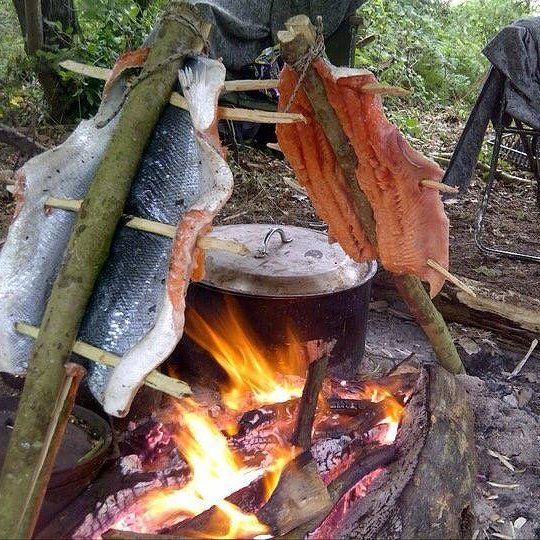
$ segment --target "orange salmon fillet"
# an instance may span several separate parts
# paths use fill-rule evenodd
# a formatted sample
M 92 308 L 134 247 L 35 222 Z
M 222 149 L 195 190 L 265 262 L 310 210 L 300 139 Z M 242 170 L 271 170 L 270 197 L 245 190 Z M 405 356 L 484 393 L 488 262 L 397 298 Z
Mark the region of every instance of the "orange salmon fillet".
M 349 256 L 359 262 L 378 258 L 385 268 L 396 275 L 412 274 L 429 283 L 431 297 L 435 296 L 442 287 L 445 278 L 425 264 L 429 258 L 448 269 L 449 249 L 449 225 L 439 191 L 423 187 L 418 183 L 424 179 L 440 181 L 444 171 L 436 164 L 411 147 L 399 131 L 385 116 L 380 96 L 372 93 L 363 93 L 361 87 L 377 81 L 370 71 L 335 67 L 320 58 L 313 65 L 323 79 L 328 99 L 355 151 L 358 161 L 356 176 L 360 189 L 364 192 L 372 207 L 376 224 L 377 250 L 369 242 L 363 229 L 349 190 L 330 144 L 315 118 L 313 110 L 303 89 L 298 91 L 289 111 L 304 114 L 308 123 L 279 124 L 277 128 L 278 141 L 282 150 L 292 166 L 301 184 L 305 187 L 318 215 L 328 224 L 330 236 L 337 240 Z M 279 110 L 285 110 L 297 82 L 297 75 L 287 65 L 281 73 Z

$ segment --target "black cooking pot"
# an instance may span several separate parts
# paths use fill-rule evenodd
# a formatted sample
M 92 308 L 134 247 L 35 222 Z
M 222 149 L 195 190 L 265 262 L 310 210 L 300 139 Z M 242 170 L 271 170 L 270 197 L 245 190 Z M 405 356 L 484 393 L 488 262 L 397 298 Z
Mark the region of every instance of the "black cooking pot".
M 190 285 L 187 296 L 186 327 L 197 323 L 192 320 L 194 311 L 211 326 L 233 303 L 244 324 L 248 321 L 250 334 L 256 336 L 258 342 L 270 348 L 286 347 L 291 337 L 290 329 L 294 329 L 294 337 L 302 342 L 322 341 L 335 343 L 330 356 L 329 371 L 333 376 L 347 378 L 355 373 L 364 353 L 366 324 L 372 279 L 376 271 L 376 262 L 356 263 L 348 257 L 337 243 L 329 244 L 327 235 L 310 229 L 288 226 L 278 227 L 262 224 L 217 226 L 211 235 L 228 240 L 235 240 L 249 246 L 250 256 L 220 251 L 207 252 L 205 281 Z M 171 361 L 184 361 L 201 355 L 201 347 L 195 345 L 187 331 Z

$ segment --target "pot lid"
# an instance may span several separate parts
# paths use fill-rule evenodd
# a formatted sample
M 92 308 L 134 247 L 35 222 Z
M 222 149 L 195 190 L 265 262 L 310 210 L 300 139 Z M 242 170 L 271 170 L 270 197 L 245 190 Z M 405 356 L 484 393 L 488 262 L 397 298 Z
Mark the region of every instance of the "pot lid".
M 222 251 L 207 251 L 206 256 L 206 269 L 204 283 L 230 292 L 266 296 L 301 296 L 327 294 L 349 289 L 364 284 L 375 275 L 377 265 L 375 261 L 357 263 L 347 256 L 338 243 L 329 244 L 327 234 L 305 228 L 292 226 L 279 226 L 267 224 L 241 224 L 214 227 L 211 236 L 226 240 L 235 240 L 246 245 L 250 251 L 250 255 L 243 255 Z

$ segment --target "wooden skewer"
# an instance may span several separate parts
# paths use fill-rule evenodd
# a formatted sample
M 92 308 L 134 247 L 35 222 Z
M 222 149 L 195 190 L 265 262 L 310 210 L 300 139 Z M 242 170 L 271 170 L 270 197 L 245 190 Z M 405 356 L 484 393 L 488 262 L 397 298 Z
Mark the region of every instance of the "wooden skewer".
M 454 186 L 449 186 L 440 182 L 435 181 L 427 179 L 424 179 L 419 182 L 420 185 L 426 188 L 435 189 L 440 191 L 440 192 L 456 194 L 459 193 L 459 188 Z
M 253 80 L 248 79 L 246 80 L 233 80 L 225 81 L 224 88 L 224 92 L 245 91 L 272 89 L 278 87 L 279 80 L 275 79 Z M 59 63 L 60 66 L 67 70 L 86 76 L 106 81 L 110 77 L 112 70 L 110 69 L 82 63 L 71 60 L 66 60 Z
M 260 123 L 285 123 L 306 122 L 305 118 L 302 114 L 296 113 L 272 112 L 273 111 L 253 110 L 249 109 L 218 106 L 217 110 L 217 114 L 220 119 L 239 121 L 246 121 Z M 188 111 L 187 99 L 178 93 L 174 92 L 171 96 L 170 103 L 173 105 Z
M 242 255 L 246 255 L 250 253 L 249 249 L 245 244 L 232 240 L 224 240 L 210 236 L 200 237 L 197 243 L 198 247 L 204 250 L 225 251 Z M 125 225 L 131 228 L 157 234 L 174 239 L 176 234 L 176 227 L 166 224 L 138 217 L 129 217 L 125 223 Z M 46 201 L 46 206 L 77 212 L 80 210 L 83 201 L 79 199 L 66 199 L 50 197 Z
M 386 84 L 382 83 L 367 83 L 360 88 L 363 93 L 372 93 L 382 95 L 393 96 L 397 96 L 404 97 L 410 95 L 411 92 L 401 87 Z
M 284 123 L 305 122 L 306 120 L 303 115 L 296 113 L 287 113 L 218 106 L 217 113 L 219 118 L 225 120 L 246 121 L 260 123 Z M 79 63 L 67 59 L 59 64 L 63 68 L 83 75 L 103 80 L 107 80 L 112 70 Z M 226 81 L 224 87 L 224 92 L 237 91 L 258 90 L 276 87 L 278 81 L 274 80 L 253 81 L 249 80 L 240 80 L 238 81 Z M 174 106 L 187 110 L 187 102 L 183 96 L 175 92 L 171 96 L 170 103 Z
M 276 88 L 279 84 L 279 79 L 271 79 L 251 80 L 247 80 L 239 80 L 225 81 L 223 93 L 236 91 L 240 92 L 244 91 L 263 90 L 267 90 Z
M 192 391 L 189 385 L 182 380 L 171 378 L 155 370 L 146 377 L 144 384 L 152 388 L 176 398 L 180 398 L 188 395 L 192 395 Z M 76 341 L 73 347 L 73 352 L 83 357 L 96 363 L 110 367 L 115 367 L 120 361 L 120 357 L 81 341 Z M 20 333 L 35 339 L 37 338 L 39 332 L 39 328 L 19 321 L 16 325 L 16 330 Z
M 270 149 L 274 150 L 275 151 L 283 153 L 282 149 L 281 148 L 278 143 L 274 143 L 270 142 L 265 145 Z
M 467 285 L 462 281 L 447 270 L 434 260 L 428 259 L 427 261 L 427 265 L 441 274 L 449 281 L 462 290 L 466 293 L 475 298 L 477 296 L 473 289 Z

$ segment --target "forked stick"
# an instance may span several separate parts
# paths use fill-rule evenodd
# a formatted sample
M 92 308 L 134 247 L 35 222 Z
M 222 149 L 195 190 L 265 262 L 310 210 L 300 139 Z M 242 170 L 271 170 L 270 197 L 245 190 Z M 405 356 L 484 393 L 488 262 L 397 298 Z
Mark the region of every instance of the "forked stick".
M 145 385 L 176 398 L 180 398 L 184 396 L 192 394 L 190 386 L 182 380 L 171 378 L 155 370 L 147 375 L 144 382 Z M 120 361 L 120 357 L 81 341 L 76 341 L 73 348 L 73 352 L 83 357 L 96 363 L 110 367 L 115 367 Z M 16 325 L 16 330 L 20 333 L 35 339 L 37 338 L 39 332 L 39 328 L 19 321 Z
M 452 274 L 437 262 L 431 259 L 427 259 L 427 265 L 441 274 L 449 281 L 462 290 L 466 293 L 475 298 L 477 296 L 473 289 L 467 285 L 461 280 Z

